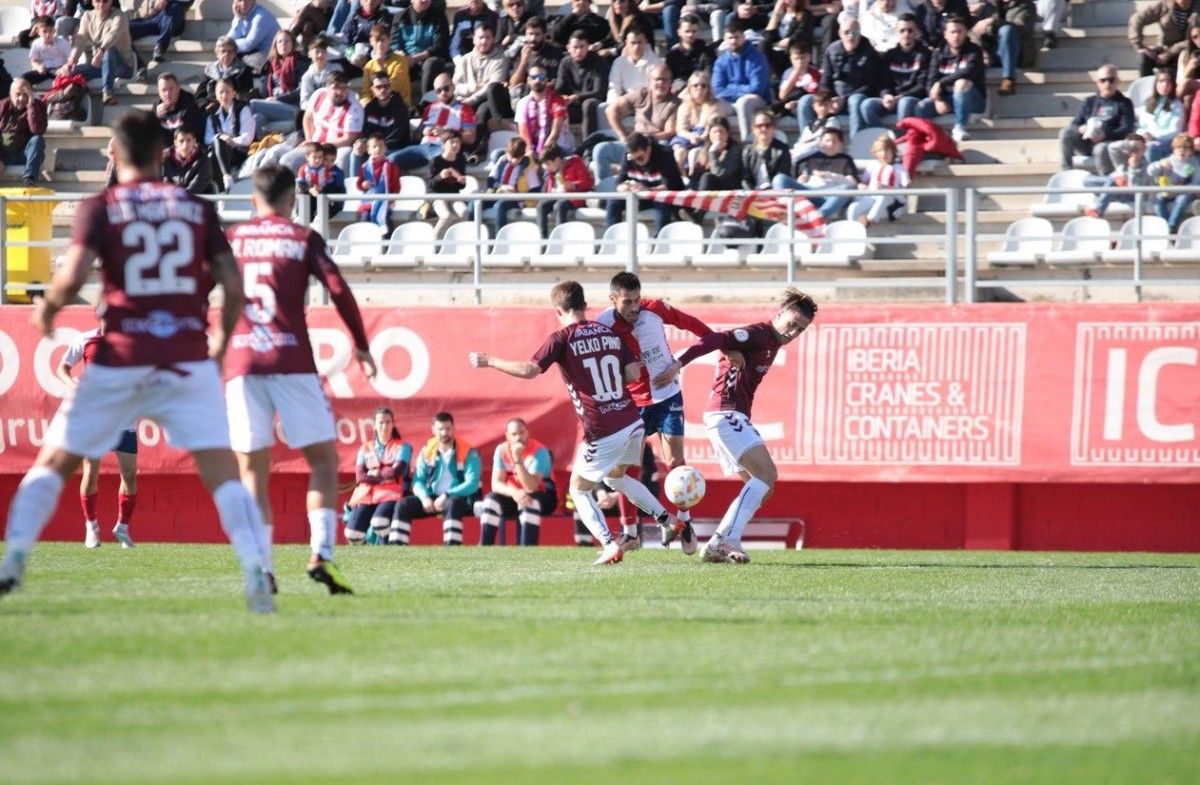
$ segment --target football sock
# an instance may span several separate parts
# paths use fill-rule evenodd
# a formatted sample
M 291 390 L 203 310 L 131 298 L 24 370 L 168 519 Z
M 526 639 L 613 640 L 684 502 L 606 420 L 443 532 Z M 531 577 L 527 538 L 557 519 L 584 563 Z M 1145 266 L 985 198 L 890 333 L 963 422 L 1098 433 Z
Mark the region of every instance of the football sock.
M 499 528 L 502 522 L 500 503 L 489 495 L 483 502 L 480 514 L 481 534 L 480 545 L 489 546 L 495 545 Z
M 746 525 L 758 509 L 770 489 L 768 485 L 755 477 L 751 477 L 744 485 L 742 489 L 730 505 L 717 529 L 717 534 L 726 539 L 739 542 Z
M 330 508 L 322 508 L 314 510 L 309 510 L 307 514 L 310 530 L 310 546 L 312 553 L 326 560 L 332 560 L 333 539 L 330 535 L 334 532 L 336 523 L 334 510 Z
M 444 545 L 448 546 L 455 545 L 462 545 L 463 541 L 462 532 L 462 522 L 459 520 L 446 518 L 443 525 Z
M 639 481 L 629 476 L 607 477 L 604 481 L 610 488 L 620 493 L 641 510 L 657 519 L 666 512 L 665 508 L 651 492 Z
M 523 546 L 538 546 L 540 531 L 541 515 L 539 509 L 531 508 L 521 508 L 518 518 L 520 527 L 519 544 Z
M 10 505 L 6 534 L 6 558 L 24 558 L 38 538 L 46 522 L 54 512 L 64 484 L 59 474 L 46 466 L 34 466 L 26 474 L 19 485 Z
M 692 519 L 690 511 L 682 509 L 678 509 L 676 513 L 676 518 L 682 522 L 686 523 L 691 521 Z
M 81 505 L 86 521 L 91 522 L 97 522 L 97 502 L 98 494 L 94 492 L 89 494 L 80 492 L 80 497 Z
M 570 495 L 575 505 L 577 513 L 583 523 L 595 538 L 599 540 L 601 544 L 606 545 L 612 542 L 612 536 L 604 517 L 595 499 L 589 491 L 582 491 L 571 489 Z
M 117 522 L 122 523 L 127 525 L 131 523 L 132 515 L 136 506 L 137 494 L 118 494 L 118 517 Z
M 232 545 L 244 571 L 264 568 L 259 541 L 254 531 L 264 528 L 259 509 L 251 494 L 239 481 L 231 480 L 224 483 L 213 492 L 213 498 L 223 528 Z

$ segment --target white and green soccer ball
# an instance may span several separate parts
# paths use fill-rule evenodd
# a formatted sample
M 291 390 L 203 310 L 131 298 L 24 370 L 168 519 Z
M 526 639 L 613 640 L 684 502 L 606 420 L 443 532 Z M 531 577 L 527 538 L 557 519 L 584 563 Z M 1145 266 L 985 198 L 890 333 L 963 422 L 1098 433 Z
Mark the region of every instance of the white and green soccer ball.
M 667 498 L 670 502 L 680 509 L 690 509 L 699 503 L 704 497 L 706 486 L 703 475 L 693 467 L 684 465 L 676 467 L 669 472 L 664 482 L 664 491 Z

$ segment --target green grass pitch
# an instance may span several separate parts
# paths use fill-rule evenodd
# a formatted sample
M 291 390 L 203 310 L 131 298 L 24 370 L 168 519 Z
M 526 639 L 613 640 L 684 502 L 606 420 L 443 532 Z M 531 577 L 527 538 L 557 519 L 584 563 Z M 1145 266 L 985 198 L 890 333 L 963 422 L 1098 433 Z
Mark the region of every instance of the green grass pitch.
M 592 568 L 590 549 L 341 548 L 340 559 L 359 596 L 329 597 L 302 575 L 305 547 L 278 548 L 279 614 L 261 619 L 246 614 L 232 552 L 224 546 L 145 545 L 126 553 L 108 543 L 95 553 L 77 544 L 43 544 L 34 552 L 24 590 L 0 601 L 0 782 L 5 783 L 493 783 L 947 783 L 1181 783 L 1200 783 L 1200 557 L 1174 555 L 821 551 L 756 551 L 751 566 L 703 565 L 676 552 L 636 551 L 616 568 Z

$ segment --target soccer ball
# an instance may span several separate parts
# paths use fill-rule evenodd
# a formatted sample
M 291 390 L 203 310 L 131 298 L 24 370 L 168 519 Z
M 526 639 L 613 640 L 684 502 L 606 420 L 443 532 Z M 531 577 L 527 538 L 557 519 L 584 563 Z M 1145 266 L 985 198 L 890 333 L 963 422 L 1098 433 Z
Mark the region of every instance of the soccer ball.
M 667 476 L 664 483 L 664 491 L 669 501 L 680 509 L 688 509 L 694 507 L 703 499 L 705 492 L 705 480 L 701 473 L 693 467 L 684 465 L 672 469 Z

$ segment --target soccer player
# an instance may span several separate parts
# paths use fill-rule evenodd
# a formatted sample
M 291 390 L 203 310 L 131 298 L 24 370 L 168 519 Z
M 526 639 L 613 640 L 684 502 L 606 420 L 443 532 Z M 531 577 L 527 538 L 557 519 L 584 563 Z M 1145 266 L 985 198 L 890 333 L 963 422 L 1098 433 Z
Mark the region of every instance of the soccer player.
M 712 332 L 706 324 L 660 300 L 641 297 L 641 282 L 634 273 L 620 272 L 611 279 L 609 297 L 612 306 L 601 313 L 595 320 L 609 327 L 626 341 L 634 355 L 642 361 L 639 377 L 626 387 L 635 402 L 640 407 L 647 437 L 658 434 L 661 455 L 669 470 L 685 463 L 683 451 L 684 422 L 682 388 L 674 377 L 664 385 L 653 385 L 650 380 L 673 361 L 664 327 L 669 324 L 702 337 Z M 679 510 L 675 513 L 679 524 L 678 530 L 667 528 L 661 530 L 662 543 L 665 547 L 678 536 L 684 553 L 688 555 L 695 553 L 697 547 L 689 511 Z M 636 519 L 628 524 L 622 508 L 622 533 L 618 541 L 625 552 L 640 547 L 639 528 Z
M 137 496 L 137 454 L 138 444 L 135 421 L 131 421 L 128 428 L 121 432 L 119 440 L 113 450 L 116 454 L 120 476 L 120 485 L 118 495 L 118 519 L 112 531 L 114 538 L 125 550 L 134 547 L 129 531 Z M 101 543 L 96 507 L 100 461 L 84 458 L 80 489 L 80 499 L 85 518 L 85 546 L 90 549 L 100 547 Z M 101 328 L 80 332 L 68 348 L 56 371 L 57 375 L 70 391 L 78 386 L 79 380 L 70 372 L 79 363 L 90 364 L 94 358 L 101 339 Z
M 260 557 L 274 591 L 275 583 L 271 553 L 272 512 L 268 493 L 270 456 L 277 413 L 287 445 L 302 452 L 311 471 L 306 503 L 312 553 L 307 568 L 308 576 L 327 587 L 331 594 L 354 593 L 332 560 L 336 536 L 337 455 L 333 412 L 318 378 L 305 315 L 305 301 L 310 275 L 324 284 L 353 339 L 356 359 L 368 379 L 376 373 L 362 319 L 353 294 L 316 231 L 290 221 L 295 202 L 294 175 L 285 167 L 270 165 L 255 171 L 251 196 L 257 217 L 230 229 L 228 236 L 245 284 L 246 306 L 234 331 L 226 361 L 226 395 L 232 448 L 237 452 L 243 482 L 256 498 L 265 529 L 258 541 L 266 545 Z
M 74 298 L 88 279 L 93 261 L 99 259 L 103 288 L 103 334 L 94 359 L 76 390 L 69 394 L 47 430 L 44 446 L 10 502 L 6 534 L 6 553 L 0 568 L 0 596 L 20 586 L 31 550 L 56 506 L 64 484 L 85 457 L 97 459 L 111 448 L 128 422 L 142 416 L 164 427 L 169 445 L 189 450 L 242 566 L 248 609 L 257 613 L 274 612 L 274 601 L 259 557 L 262 550 L 256 538 L 263 525 L 252 496 L 239 479 L 238 466 L 231 450 L 219 368 L 244 303 L 243 283 L 213 206 L 160 179 L 161 152 L 159 120 L 151 113 L 131 109 L 113 125 L 118 184 L 82 202 L 76 210 L 70 246 L 45 295 L 35 306 L 32 323 L 44 336 L 53 336 L 55 315 Z M 211 338 L 206 333 L 209 290 L 214 283 L 223 287 L 224 301 L 220 323 Z
M 481 530 L 481 545 L 494 545 L 506 518 L 516 518 L 519 524 L 518 544 L 524 546 L 538 546 L 542 517 L 552 514 L 557 504 L 557 495 L 552 476 L 552 459 L 548 448 L 530 436 L 526 422 L 517 416 L 507 421 L 504 440 L 494 451 L 491 490 L 484 499 L 480 516 Z
M 738 474 L 746 481 L 703 551 L 703 561 L 745 563 L 751 561 L 741 545 L 741 536 L 749 520 L 772 491 L 777 477 L 776 467 L 761 437 L 751 424 L 750 415 L 755 392 L 769 370 L 779 349 L 799 336 L 815 318 L 817 307 L 811 296 L 790 287 L 784 292 L 780 307 L 771 320 L 710 334 L 684 352 L 651 381 L 657 385 L 675 378 L 682 367 L 698 357 L 716 350 L 744 352 L 746 366 L 740 370 L 723 357 L 718 364 L 704 416 L 706 432 L 726 475 Z
M 586 319 L 586 302 L 582 285 L 572 280 L 556 284 L 550 297 L 562 328 L 551 334 L 530 361 L 506 360 L 478 352 L 469 353 L 469 363 L 476 368 L 494 368 L 517 378 L 532 379 L 557 364 L 585 432 L 573 464 L 569 492 L 577 511 L 594 536 L 604 545 L 595 565 L 621 562 L 624 552 L 610 531 L 591 491 L 602 483 L 619 492 L 663 526 L 673 526 L 672 518 L 651 492 L 641 483 L 625 474 L 628 468 L 641 463 L 645 428 L 637 407 L 624 386 L 638 378 L 641 366 L 626 343 L 607 326 Z

